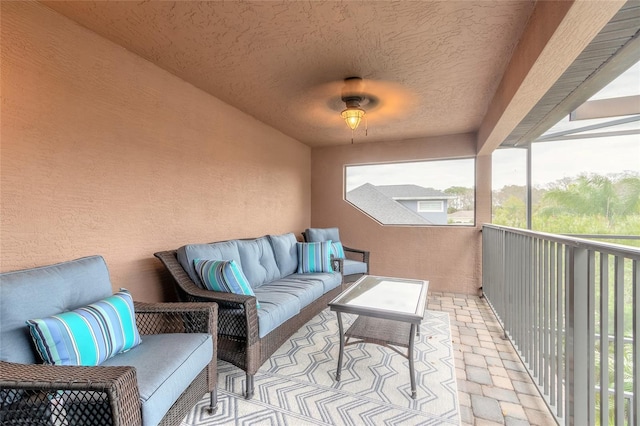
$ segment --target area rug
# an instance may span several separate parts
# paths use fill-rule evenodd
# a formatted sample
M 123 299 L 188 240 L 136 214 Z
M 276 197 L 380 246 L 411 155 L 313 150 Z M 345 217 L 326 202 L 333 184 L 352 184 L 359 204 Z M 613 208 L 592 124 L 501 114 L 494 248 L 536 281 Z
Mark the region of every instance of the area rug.
M 290 338 L 262 367 L 255 377 L 255 395 L 252 400 L 246 401 L 242 395 L 245 379 L 244 372 L 225 362 L 219 361 L 218 410 L 215 415 L 208 415 L 205 410 L 209 398 L 204 397 L 183 421 L 182 426 L 233 425 L 458 425 L 460 421 L 454 361 L 450 332 L 449 316 L 446 312 L 426 311 L 415 346 L 415 368 L 417 376 L 417 399 L 411 399 L 408 359 L 390 349 L 373 344 L 358 344 L 345 347 L 341 382 L 335 381 L 339 344 L 336 314 L 327 309 L 315 317 Z M 356 317 L 342 314 L 346 329 Z

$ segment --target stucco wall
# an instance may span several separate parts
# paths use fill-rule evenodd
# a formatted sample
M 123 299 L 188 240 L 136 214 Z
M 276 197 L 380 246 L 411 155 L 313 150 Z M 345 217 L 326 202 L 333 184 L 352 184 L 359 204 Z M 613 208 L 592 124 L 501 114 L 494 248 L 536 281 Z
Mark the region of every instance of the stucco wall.
M 300 232 L 310 224 L 310 149 L 39 4 L 2 2 L 1 139 L 1 271 L 37 266 L 93 254 L 103 254 L 110 269 L 114 288 L 129 287 L 137 300 L 152 301 L 172 298 L 169 279 L 152 253 L 190 243 L 285 232 Z
M 354 164 L 471 157 L 476 155 L 476 139 L 474 134 L 462 134 L 416 140 L 369 144 L 365 143 L 336 147 L 314 148 L 312 152 L 312 227 L 338 226 L 344 245 L 370 250 L 371 254 L 371 274 L 423 279 L 430 280 L 430 290 L 467 293 L 476 293 L 481 281 L 481 223 L 490 221 L 490 157 L 478 157 L 476 164 L 476 227 L 448 226 L 426 226 L 420 227 L 382 226 L 343 200 L 344 165 Z

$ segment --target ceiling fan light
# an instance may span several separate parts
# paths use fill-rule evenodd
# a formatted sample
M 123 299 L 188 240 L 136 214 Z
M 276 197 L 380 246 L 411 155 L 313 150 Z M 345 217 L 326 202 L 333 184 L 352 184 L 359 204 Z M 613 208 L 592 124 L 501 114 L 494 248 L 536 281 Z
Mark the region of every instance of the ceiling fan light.
M 341 116 L 345 121 L 348 126 L 353 130 L 356 130 L 360 123 L 363 116 L 364 116 L 365 112 L 363 109 L 355 107 L 349 107 L 342 111 Z

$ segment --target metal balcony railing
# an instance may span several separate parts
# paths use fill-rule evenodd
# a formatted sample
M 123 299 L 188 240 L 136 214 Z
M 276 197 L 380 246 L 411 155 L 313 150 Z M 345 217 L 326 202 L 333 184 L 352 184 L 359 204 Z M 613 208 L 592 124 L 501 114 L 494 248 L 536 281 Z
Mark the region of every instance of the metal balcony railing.
M 574 425 L 640 425 L 640 249 L 570 237 L 492 225 L 483 225 L 483 293 L 503 327 L 505 335 L 512 343 L 559 424 Z

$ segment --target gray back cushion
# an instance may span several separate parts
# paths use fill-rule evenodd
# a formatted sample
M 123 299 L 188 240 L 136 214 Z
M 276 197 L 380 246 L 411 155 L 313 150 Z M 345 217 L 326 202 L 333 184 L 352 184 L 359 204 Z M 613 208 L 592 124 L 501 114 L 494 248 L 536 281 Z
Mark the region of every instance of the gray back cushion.
M 92 256 L 58 264 L 0 274 L 0 360 L 25 364 L 35 364 L 39 359 L 32 345 L 25 321 L 29 319 L 43 318 L 81 307 L 110 296 L 113 292 L 107 267 L 102 256 Z
M 332 242 L 340 241 L 339 230 L 336 226 L 332 228 L 308 228 L 306 231 L 306 237 L 309 242 L 319 242 L 331 240 Z
M 273 249 L 276 262 L 280 271 L 280 279 L 296 272 L 298 265 L 297 245 L 296 247 L 297 240 L 292 232 L 287 234 L 279 235 L 269 235 L 268 237 Z
M 200 288 L 205 288 L 203 284 L 198 276 L 194 266 L 194 259 L 219 260 L 233 260 L 237 262 L 238 266 L 242 269 L 242 264 L 237 244 L 237 240 L 226 241 L 208 244 L 192 244 L 181 247 L 177 250 L 177 259 L 190 277 Z
M 280 278 L 280 271 L 277 265 L 272 247 L 267 237 L 256 238 L 258 239 L 238 240 L 237 243 L 238 249 L 242 263 L 241 268 L 252 287 L 257 288 L 276 279 Z

